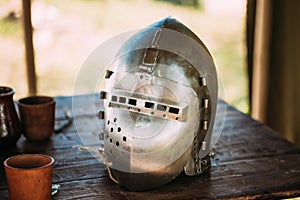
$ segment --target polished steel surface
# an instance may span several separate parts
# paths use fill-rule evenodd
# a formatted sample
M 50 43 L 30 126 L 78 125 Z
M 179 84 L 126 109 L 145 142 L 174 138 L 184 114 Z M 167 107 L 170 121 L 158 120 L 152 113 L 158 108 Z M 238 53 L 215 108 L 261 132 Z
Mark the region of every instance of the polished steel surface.
M 105 121 L 104 145 L 105 155 L 111 164 L 111 168 L 115 177 L 121 185 L 130 190 L 145 190 L 156 187 L 171 181 L 183 170 L 186 174 L 191 176 L 203 173 L 209 170 L 210 166 L 209 148 L 216 110 L 217 98 L 217 76 L 213 61 L 207 49 L 198 37 L 185 26 L 175 19 L 168 17 L 142 30 L 133 36 L 123 45 L 114 61 L 107 68 L 107 72 L 105 76 L 106 84 L 106 91 L 101 93 L 100 98 L 104 99 L 105 113 L 100 115 Z M 146 182 L 142 178 L 148 178 Z

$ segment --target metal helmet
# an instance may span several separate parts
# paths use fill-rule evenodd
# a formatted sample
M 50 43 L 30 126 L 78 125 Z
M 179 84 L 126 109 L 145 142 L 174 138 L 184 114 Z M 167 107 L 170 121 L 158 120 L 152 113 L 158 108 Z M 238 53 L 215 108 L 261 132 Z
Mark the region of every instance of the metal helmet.
M 217 79 L 216 70 L 211 56 L 204 44 L 192 31 L 174 18 L 168 17 L 138 32 L 124 43 L 113 62 L 107 67 L 105 78 L 106 89 L 100 93 L 101 99 L 104 99 L 104 111 L 100 116 L 105 121 L 104 142 L 105 155 L 110 165 L 112 175 L 126 190 L 141 191 L 157 187 L 173 180 L 184 170 L 187 175 L 192 176 L 204 173 L 210 169 L 209 147 L 211 138 L 217 103 Z

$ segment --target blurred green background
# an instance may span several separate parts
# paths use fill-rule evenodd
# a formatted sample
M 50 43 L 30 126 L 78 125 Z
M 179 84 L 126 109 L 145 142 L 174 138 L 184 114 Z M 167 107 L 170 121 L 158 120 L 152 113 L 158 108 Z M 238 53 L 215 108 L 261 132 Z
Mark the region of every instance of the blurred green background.
M 246 12 L 246 0 L 224 0 L 63 0 L 32 0 L 32 20 L 34 31 L 34 38 L 35 56 L 38 86 L 38 94 L 56 95 L 74 95 L 74 84 L 79 71 L 85 60 L 94 49 L 109 38 L 121 33 L 142 28 L 168 16 L 173 16 L 194 31 L 206 45 L 212 54 L 224 87 L 224 94 L 222 98 L 243 112 L 248 113 L 249 109 L 248 94 L 248 81 L 246 67 L 245 16 Z M 14 87 L 16 99 L 27 95 L 26 69 L 25 65 L 24 46 L 21 14 L 21 0 L 0 0 L 0 84 Z M 88 82 L 81 87 L 86 88 L 86 92 L 93 92 L 93 88 Z

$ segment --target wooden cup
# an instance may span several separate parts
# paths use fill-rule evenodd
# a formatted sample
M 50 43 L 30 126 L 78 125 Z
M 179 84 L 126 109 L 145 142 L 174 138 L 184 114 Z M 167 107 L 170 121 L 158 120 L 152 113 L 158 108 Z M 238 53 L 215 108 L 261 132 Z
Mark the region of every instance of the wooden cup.
M 45 96 L 33 96 L 25 98 L 19 100 L 18 103 L 19 112 L 23 131 L 24 136 L 29 140 L 39 142 L 37 141 L 42 141 L 46 140 L 50 138 L 54 132 L 55 114 L 55 99 L 51 97 Z
M 31 200 L 35 199 L 44 200 L 51 200 L 52 179 L 52 175 L 54 160 L 52 157 L 40 154 L 23 154 L 15 156 L 9 158 L 4 161 L 4 166 L 8 185 L 9 197 L 10 200 Z

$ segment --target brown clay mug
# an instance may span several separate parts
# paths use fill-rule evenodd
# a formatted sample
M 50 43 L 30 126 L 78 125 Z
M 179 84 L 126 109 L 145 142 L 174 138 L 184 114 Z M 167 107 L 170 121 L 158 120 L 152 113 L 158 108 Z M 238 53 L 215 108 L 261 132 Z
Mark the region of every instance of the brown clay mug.
M 54 132 L 55 112 L 55 99 L 51 97 L 47 96 L 30 96 L 32 97 L 23 98 L 18 101 L 18 105 L 21 122 L 24 136 L 31 141 L 42 141 L 46 140 L 50 138 Z
M 4 161 L 4 166 L 8 185 L 9 197 L 10 200 L 31 200 L 35 199 L 44 200 L 51 200 L 52 179 L 52 175 L 54 160 L 52 157 L 40 154 L 23 154 L 21 155 L 13 156 L 9 158 Z

